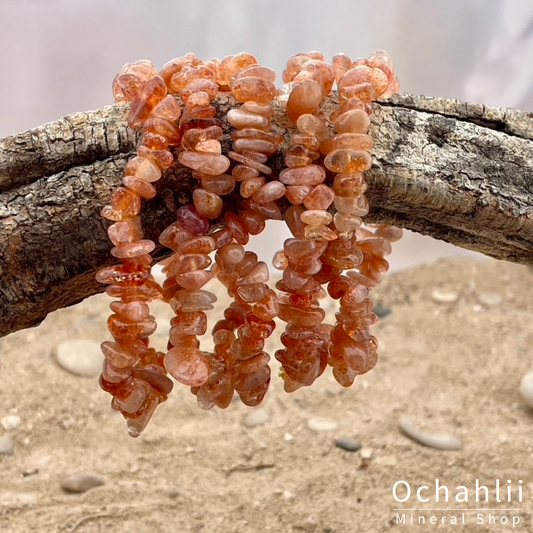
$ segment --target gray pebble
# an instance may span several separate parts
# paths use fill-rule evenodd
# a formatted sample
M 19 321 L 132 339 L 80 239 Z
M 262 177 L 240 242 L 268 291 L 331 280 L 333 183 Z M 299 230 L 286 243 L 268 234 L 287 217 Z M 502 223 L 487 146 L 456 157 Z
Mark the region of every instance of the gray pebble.
M 255 409 L 250 412 L 246 417 L 244 421 L 244 425 L 249 428 L 251 428 L 262 425 L 266 424 L 270 419 L 269 413 L 265 409 L 259 408 L 260 409 Z
M 307 518 L 307 519 L 300 523 L 296 524 L 294 524 L 293 528 L 299 530 L 309 532 L 315 532 L 318 526 L 317 522 L 313 519 L 311 518 Z
M 104 479 L 99 476 L 95 474 L 83 474 L 69 477 L 62 481 L 61 486 L 64 490 L 69 492 L 76 493 L 82 493 L 92 488 L 103 485 L 105 483 Z
M 13 439 L 7 436 L 4 436 L 0 437 L 0 455 L 12 455 L 14 451 L 14 444 Z
M 76 340 L 62 343 L 57 347 L 57 361 L 63 368 L 76 375 L 87 377 L 93 377 L 97 376 L 101 373 L 104 357 L 102 353 L 98 342 L 86 340 Z
M 346 451 L 352 452 L 356 452 L 361 448 L 361 444 L 354 438 L 348 437 L 342 437 L 335 441 L 336 446 Z
M 373 310 L 376 315 L 381 319 L 383 319 L 391 315 L 392 315 L 393 311 L 389 308 L 385 306 L 382 302 L 377 302 L 375 305 Z
M 309 429 L 315 432 L 327 432 L 336 430 L 338 427 L 338 423 L 333 420 L 319 417 L 315 417 L 308 420 L 307 424 Z
M 521 381 L 520 388 L 520 394 L 523 400 L 527 407 L 533 410 L 533 372 L 530 372 L 523 377 Z
M 400 423 L 400 428 L 405 435 L 415 441 L 425 446 L 437 449 L 446 450 L 458 450 L 462 448 L 462 444 L 458 439 L 451 435 L 439 435 L 427 433 L 420 430 L 413 426 L 410 421 L 406 419 L 402 419 Z

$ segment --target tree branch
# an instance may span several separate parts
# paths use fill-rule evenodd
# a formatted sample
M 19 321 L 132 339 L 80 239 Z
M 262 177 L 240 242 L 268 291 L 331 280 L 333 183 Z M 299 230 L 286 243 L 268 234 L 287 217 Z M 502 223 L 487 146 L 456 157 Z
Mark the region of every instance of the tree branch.
M 376 103 L 372 114 L 375 165 L 368 174 L 370 185 L 368 196 L 372 208 L 367 220 L 394 224 L 497 258 L 533 265 L 533 121 L 529 114 L 449 100 L 399 94 L 391 100 Z M 127 106 L 114 106 L 95 111 L 71 115 L 61 120 L 0 141 L 0 336 L 37 324 L 51 311 L 73 304 L 104 289 L 94 279 L 95 270 L 113 262 L 106 232 L 107 224 L 98 213 L 109 200 L 112 191 L 121 181 L 126 163 L 133 153 L 139 135 L 126 126 Z M 158 184 L 160 194 L 143 208 L 142 218 L 146 236 L 156 241 L 159 233 L 174 220 L 177 206 L 190 202 L 193 181 L 188 169 L 175 165 Z M 279 106 L 274 119 L 276 132 L 286 135 L 292 130 Z M 225 94 L 216 101 L 221 120 L 235 101 Z M 284 164 L 279 153 L 271 161 L 275 176 Z M 323 106 L 327 116 L 339 103 L 332 96 Z M 225 122 L 224 150 L 229 149 L 231 128 Z M 155 258 L 162 259 L 168 251 L 158 247 Z

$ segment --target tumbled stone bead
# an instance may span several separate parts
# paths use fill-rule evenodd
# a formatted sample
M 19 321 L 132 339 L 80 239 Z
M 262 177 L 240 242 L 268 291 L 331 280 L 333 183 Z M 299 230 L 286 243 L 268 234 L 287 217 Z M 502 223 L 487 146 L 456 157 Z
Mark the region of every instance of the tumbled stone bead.
M 169 145 L 168 141 L 162 136 L 156 133 L 152 132 L 143 132 L 141 140 L 141 144 L 138 148 L 142 147 L 143 149 L 146 148 L 152 150 L 158 151 L 167 149 Z
M 157 192 L 155 188 L 149 183 L 136 177 L 132 176 L 125 176 L 122 181 L 125 186 L 133 192 L 146 199 L 151 199 L 155 196 Z
M 202 235 L 207 233 L 210 224 L 208 219 L 204 216 L 200 214 L 194 206 L 182 206 L 178 211 L 177 215 L 178 221 L 182 228 L 192 234 L 197 235 Z
M 333 150 L 340 149 L 347 149 L 369 151 L 373 148 L 373 143 L 372 138 L 368 135 L 364 134 L 350 133 L 343 133 L 335 136 L 331 141 L 332 148 Z
M 185 289 L 195 291 L 200 289 L 206 284 L 213 279 L 214 275 L 211 271 L 199 270 L 198 271 L 188 272 L 180 274 L 176 277 L 176 281 Z
M 205 79 L 214 82 L 216 81 L 216 74 L 212 69 L 202 64 L 198 64 L 196 65 L 191 65 L 185 66 L 171 76 L 168 84 L 170 89 L 177 94 L 182 92 L 188 85 L 196 80 L 200 80 Z
M 188 386 L 200 386 L 208 380 L 209 376 L 209 364 L 207 360 L 200 350 L 196 349 L 183 350 L 178 348 L 171 348 L 165 356 L 164 362 L 167 372 L 178 381 Z
M 358 246 L 361 250 L 369 253 L 376 256 L 381 257 L 388 255 L 392 252 L 392 248 L 391 243 L 387 239 L 379 237 L 358 242 Z
M 317 307 L 313 308 L 303 309 L 286 304 L 280 304 L 279 309 L 279 318 L 284 321 L 301 326 L 315 326 L 321 323 L 325 317 L 325 311 Z
M 265 183 L 265 177 L 258 177 L 256 178 L 252 178 L 242 182 L 239 189 L 240 194 L 242 198 L 249 198 L 253 196 L 255 192 L 259 190 Z
M 250 167 L 264 174 L 268 175 L 272 175 L 272 169 L 269 167 L 257 161 L 257 156 L 262 154 L 256 152 L 252 152 L 246 151 L 241 154 L 237 152 L 231 151 L 228 153 L 228 157 L 242 164 Z M 256 156 L 255 158 L 249 157 L 250 154 L 255 154 Z
M 337 239 L 338 237 L 336 233 L 325 225 L 320 225 L 316 226 L 312 225 L 307 225 L 304 230 L 304 234 L 305 238 L 313 240 L 325 241 L 329 241 Z
M 214 308 L 212 304 L 216 301 L 216 296 L 211 292 L 203 290 L 196 291 L 180 290 L 175 294 L 170 303 L 175 312 L 178 309 L 183 312 L 207 311 Z
M 276 202 L 270 202 L 263 204 L 258 204 L 250 198 L 242 202 L 243 206 L 256 212 L 260 214 L 266 218 L 270 220 L 284 220 L 280 209 Z
M 367 113 L 359 109 L 353 109 L 338 116 L 333 122 L 335 129 L 338 133 L 367 133 L 370 127 L 370 120 Z
M 96 280 L 101 283 L 110 284 L 114 284 L 141 285 L 147 280 L 150 274 L 150 268 L 137 265 L 123 264 L 106 267 L 99 270 L 96 275 Z
M 110 331 L 115 338 L 130 340 L 145 338 L 153 334 L 157 328 L 157 325 L 153 316 L 148 316 L 145 320 L 138 322 L 129 321 L 120 315 L 112 314 L 108 320 L 108 326 Z
M 264 321 L 270 321 L 278 315 L 279 311 L 279 306 L 278 299 L 276 293 L 272 289 L 268 289 L 265 297 L 261 300 L 253 305 L 253 314 L 260 319 Z
M 217 154 L 221 154 L 222 150 L 220 142 L 216 140 L 208 140 L 204 141 L 201 141 L 195 145 L 195 151 L 201 152 Z
M 287 61 L 286 68 L 283 74 L 283 81 L 286 83 L 291 82 L 294 78 L 301 70 L 304 64 L 312 58 L 307 54 L 300 53 L 290 57 Z
M 349 197 L 361 196 L 365 193 L 368 187 L 363 174 L 359 172 L 351 172 L 345 173 L 338 174 L 335 178 L 334 183 L 332 188 L 336 195 L 336 196 Z
M 153 394 L 149 394 L 142 406 L 134 415 L 128 416 L 127 422 L 129 435 L 135 438 L 141 435 L 154 413 L 159 403 L 158 398 Z
M 112 208 L 122 211 L 122 216 L 127 218 L 135 216 L 139 214 L 141 207 L 141 200 L 139 195 L 134 192 L 122 187 L 118 187 L 114 192 L 112 198 Z
M 270 82 L 275 84 L 276 78 L 276 74 L 272 69 L 256 64 L 249 66 L 237 73 L 234 78 L 235 82 L 240 79 L 250 77 L 254 77 L 262 79 Z M 233 90 L 235 90 L 235 83 L 233 86 Z
M 337 213 L 334 217 L 334 223 L 337 230 L 342 233 L 349 233 L 357 230 L 362 224 L 362 219 L 356 215 L 341 213 Z
M 244 227 L 242 220 L 236 215 L 232 213 L 227 213 L 225 217 L 225 221 L 228 227 L 232 233 L 235 239 L 239 244 L 244 245 L 248 243 L 249 239 L 248 233 Z
M 382 70 L 368 67 L 368 66 L 361 65 L 347 71 L 338 82 L 339 91 L 346 87 L 366 83 L 371 84 L 375 89 L 378 97 L 387 90 L 389 83 L 387 76 Z
M 112 248 L 111 253 L 114 257 L 121 258 L 131 258 L 151 253 L 155 248 L 155 243 L 147 238 L 127 243 L 122 243 Z
M 242 285 L 237 288 L 237 293 L 245 302 L 249 303 L 253 303 L 257 302 L 261 300 L 266 296 L 266 292 L 268 288 L 264 283 L 251 283 L 253 284 Z
M 302 240 L 289 238 L 284 243 L 284 250 L 287 256 L 292 260 L 294 259 L 299 260 L 313 261 L 322 255 L 327 249 L 327 243 L 323 243 L 306 240 Z
M 252 139 L 240 138 L 235 140 L 233 144 L 233 150 L 240 152 L 247 150 L 248 151 L 255 151 L 271 155 L 275 153 L 277 149 L 276 145 L 268 141 L 260 139 Z
M 224 155 L 204 153 L 184 151 L 178 155 L 178 161 L 183 165 L 209 175 L 217 175 L 222 174 L 230 167 L 230 160 Z
M 145 121 L 153 110 L 154 106 L 162 100 L 167 95 L 167 87 L 163 79 L 159 76 L 154 76 L 145 84 L 139 95 L 133 103 L 128 121 L 129 127 L 134 127 Z
M 150 115 L 151 117 L 156 118 L 162 118 L 168 121 L 173 122 L 177 121 L 181 115 L 181 109 L 179 104 L 176 98 L 172 95 L 168 95 L 160 101 L 154 108 Z
M 182 336 L 185 335 L 189 336 L 198 335 L 203 335 L 207 330 L 207 316 L 204 312 L 198 311 L 199 312 L 185 313 L 180 313 L 171 320 L 171 335 L 178 335 Z
M 199 213 L 209 219 L 213 219 L 218 217 L 221 214 L 223 206 L 223 202 L 220 196 L 214 193 L 209 192 L 203 189 L 196 189 L 193 193 L 193 201 L 195 206 Z
M 257 169 L 244 165 L 236 165 L 232 171 L 232 175 L 236 181 L 244 181 L 248 179 L 254 178 L 259 176 L 259 172 Z
M 190 239 L 183 243 L 179 245 L 178 252 L 181 254 L 208 254 L 215 250 L 216 248 L 214 240 L 211 236 L 198 236 Z
M 140 360 L 140 354 L 136 351 L 128 350 L 129 344 L 127 343 L 121 344 L 114 342 L 106 341 L 101 344 L 102 352 L 112 366 L 119 369 L 131 368 Z
M 136 241 L 142 239 L 143 234 L 140 217 L 137 216 L 127 220 L 115 222 L 115 223 L 108 227 L 108 235 L 112 243 L 116 245 L 123 243 Z
M 183 102 L 189 107 L 193 107 L 208 106 L 211 101 L 215 99 L 218 94 L 218 87 L 211 79 L 197 79 L 187 84 L 185 88 L 181 92 L 180 96 Z
M 269 272 L 268 267 L 265 262 L 260 261 L 255 265 L 251 271 L 244 275 L 238 281 L 238 285 L 245 285 L 259 283 L 266 283 L 269 279 Z
M 312 80 L 307 80 L 296 84 L 292 90 L 289 97 L 286 110 L 288 118 L 295 124 L 300 116 L 306 114 L 312 114 L 316 112 L 322 102 L 324 94 L 323 88 L 316 82 Z
M 354 306 L 363 302 L 367 301 L 370 307 L 368 312 L 372 311 L 372 302 L 369 300 L 367 300 L 369 293 L 368 287 L 361 285 L 354 285 L 352 281 L 351 284 L 342 296 L 341 305 L 346 306 Z
M 284 219 L 289 229 L 295 238 L 300 239 L 305 239 L 304 230 L 305 232 L 305 224 L 302 222 L 300 217 L 302 212 L 304 212 L 304 208 L 300 205 L 296 206 L 292 206 L 287 209 L 284 215 Z
M 161 171 L 150 159 L 143 157 L 136 157 L 130 161 L 126 167 L 126 174 L 128 175 L 132 174 L 138 178 L 148 182 L 153 182 L 158 181 L 161 177 Z
M 326 210 L 331 204 L 335 198 L 335 194 L 330 187 L 322 184 L 314 188 L 304 199 L 303 203 L 306 208 L 310 210 Z
M 311 135 L 316 137 L 320 141 L 328 137 L 328 129 L 326 123 L 321 119 L 311 114 L 302 114 L 298 119 L 296 123 L 298 130 L 303 134 Z
M 110 308 L 114 313 L 122 315 L 127 319 L 133 321 L 141 321 L 149 316 L 149 307 L 146 303 L 142 302 L 132 302 L 126 303 L 118 301 L 110 303 Z
M 247 232 L 253 235 L 257 235 L 261 233 L 264 229 L 266 225 L 265 221 L 265 217 L 258 213 L 248 210 L 247 210 L 240 214 L 242 221 L 243 225 Z
M 368 201 L 364 195 L 357 197 L 343 197 L 337 196 L 334 201 L 335 208 L 341 213 L 354 215 L 360 217 L 367 216 L 369 209 Z
M 250 100 L 254 101 L 260 104 L 266 104 L 272 101 L 276 95 L 276 87 L 272 82 L 258 77 L 246 76 L 248 77 L 237 78 L 233 84 L 233 93 L 237 101 L 243 103 Z
M 364 344 L 356 341 L 347 335 L 345 331 L 339 327 L 335 327 L 332 333 L 331 355 L 338 355 L 343 358 L 348 366 L 359 374 L 364 374 L 373 368 L 377 362 L 377 358 L 374 350 Z
M 162 136 L 167 140 L 169 144 L 175 145 L 179 144 L 181 136 L 179 128 L 174 124 L 163 118 L 159 118 L 149 118 L 143 125 L 143 131 L 155 133 Z
M 162 290 L 157 283 L 151 283 L 149 278 L 143 285 L 137 286 L 131 286 L 116 284 L 111 285 L 106 289 L 106 293 L 111 297 L 121 299 L 125 302 L 140 301 L 161 300 L 163 297 Z
M 282 144 L 283 144 L 283 137 L 273 132 L 267 132 L 262 130 L 251 128 L 245 128 L 243 129 L 235 130 L 232 134 L 232 138 L 234 141 L 241 140 L 250 140 L 265 141 L 272 145 L 276 146 Z
M 225 72 L 226 78 L 228 85 L 231 85 L 234 77 L 240 72 L 244 70 L 253 65 L 258 65 L 258 62 L 254 56 L 248 53 L 239 53 L 228 60 L 225 65 Z
M 323 225 L 327 225 L 331 223 L 334 217 L 328 212 L 324 210 L 307 210 L 302 213 L 301 218 L 302 222 L 315 226 Z
M 194 151 L 196 146 L 200 142 L 210 140 L 219 140 L 222 136 L 222 128 L 216 125 L 213 125 L 203 129 L 199 128 L 192 128 L 185 131 L 182 138 L 182 146 L 185 150 Z
M 271 123 L 269 119 L 261 115 L 236 108 L 231 108 L 227 114 L 227 121 L 234 127 L 238 129 L 247 128 L 256 128 L 262 130 L 269 131 L 271 127 Z
M 375 232 L 375 234 L 386 239 L 390 242 L 396 242 L 401 239 L 403 234 L 403 230 L 399 228 L 392 226 L 383 225 L 379 225 Z
M 294 81 L 299 81 L 299 79 L 311 79 L 320 84 L 323 90 L 323 95 L 326 96 L 330 94 L 335 80 L 335 76 L 333 67 L 323 60 L 311 59 L 302 65 L 302 70 L 298 73 L 294 79 Z M 311 78 L 308 78 L 309 74 Z
M 156 165 L 161 169 L 166 169 L 171 167 L 174 161 L 174 156 L 167 150 L 156 150 L 150 149 L 145 146 L 139 146 L 137 150 L 138 155 L 149 159 Z
M 253 200 L 259 204 L 263 204 L 277 200 L 281 198 L 285 195 L 286 188 L 281 182 L 277 181 L 271 181 L 261 186 L 258 190 L 253 193 Z M 242 186 L 247 183 L 248 182 L 243 182 Z
M 207 192 L 212 193 L 219 195 L 226 195 L 232 192 L 235 187 L 235 179 L 230 175 L 226 174 L 222 174 L 217 176 L 207 176 L 201 179 L 202 186 Z
M 177 251 L 179 246 L 184 243 L 192 239 L 195 235 L 184 229 L 179 222 L 175 222 L 170 225 L 163 231 L 159 237 L 159 241 L 162 245 L 175 251 Z
M 287 186 L 285 195 L 288 200 L 294 205 L 298 205 L 302 204 L 304 200 L 307 196 L 313 189 L 313 187 L 308 185 Z
M 257 114 L 270 119 L 274 116 L 274 109 L 270 103 L 266 104 L 261 104 L 252 100 L 249 100 L 243 104 L 240 108 L 241 110 L 246 111 Z
M 234 269 L 235 266 L 243 261 L 245 257 L 245 250 L 240 244 L 236 244 L 232 243 L 218 250 L 215 256 L 215 260 L 221 269 L 228 272 Z
M 211 261 L 210 257 L 202 253 L 197 254 L 175 254 L 163 271 L 166 272 L 168 277 L 173 276 L 187 272 L 191 272 L 204 269 L 210 266 L 212 261 Z
M 372 164 L 372 159 L 369 153 L 361 150 L 339 149 L 329 153 L 324 160 L 324 166 L 333 172 L 358 172 L 365 171 L 371 168 Z
M 310 166 L 285 169 L 279 175 L 279 180 L 286 185 L 318 185 L 324 181 L 326 176 L 325 171 L 321 166 L 315 165 L 308 165 Z
M 374 87 L 369 83 L 362 83 L 357 85 L 345 87 L 340 91 L 340 97 L 347 100 L 351 99 L 356 98 L 365 103 L 369 105 L 377 99 L 377 93 Z M 367 111 L 368 115 L 372 112 Z

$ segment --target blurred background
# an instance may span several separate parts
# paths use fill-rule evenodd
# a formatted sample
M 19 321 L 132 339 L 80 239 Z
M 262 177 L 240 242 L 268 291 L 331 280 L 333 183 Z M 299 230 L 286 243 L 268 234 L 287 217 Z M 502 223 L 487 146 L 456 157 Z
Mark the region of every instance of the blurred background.
M 182 1 L 98 0 L 1 0 L 0 5 L 0 61 L 3 82 L 0 86 L 0 138 L 61 118 L 68 113 L 93 109 L 112 103 L 111 82 L 124 63 L 144 58 L 152 60 L 158 68 L 171 59 L 191 51 L 204 60 L 247 51 L 281 75 L 286 59 L 296 53 L 319 49 L 328 58 L 342 51 L 353 58 L 365 57 L 377 49 L 385 49 L 393 56 L 404 92 L 469 100 L 496 106 L 533 110 L 533 88 L 528 59 L 533 51 L 533 3 L 529 0 L 391 0 L 368 2 L 357 0 L 271 0 L 267 2 L 244 0 L 186 0 Z M 407 232 L 404 240 L 397 244 L 391 259 L 391 270 L 399 270 L 424 262 L 431 262 L 443 257 L 476 255 L 447 244 Z M 279 235 L 283 225 L 271 224 L 271 230 L 253 244 L 265 259 L 270 258 L 282 241 Z

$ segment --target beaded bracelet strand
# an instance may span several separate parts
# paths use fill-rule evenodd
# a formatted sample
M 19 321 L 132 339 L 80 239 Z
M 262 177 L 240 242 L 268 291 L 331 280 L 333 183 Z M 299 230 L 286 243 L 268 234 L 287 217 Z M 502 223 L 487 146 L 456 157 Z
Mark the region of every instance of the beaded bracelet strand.
M 101 344 L 106 359 L 100 385 L 113 396 L 112 406 L 127 418 L 130 435 L 139 436 L 159 403 L 165 401 L 173 386 L 166 373 L 190 387 L 202 408 L 228 407 L 236 391 L 245 405 L 259 405 L 266 394 L 270 380 L 269 356 L 264 350 L 265 339 L 274 332 L 276 315 L 288 324 L 280 339 L 286 348 L 276 351 L 287 392 L 312 384 L 329 363 L 338 382 L 348 387 L 357 375 L 367 372 L 377 361 L 377 341 L 368 330 L 376 318 L 368 294 L 389 267 L 384 257 L 390 252 L 390 243 L 401 238 L 401 230 L 388 226 L 373 226 L 374 231 L 360 227 L 368 209 L 364 171 L 370 169 L 372 141 L 368 134 L 373 100 L 392 95 L 399 87 L 390 58 L 384 51 L 354 62 L 341 53 L 335 56 L 330 66 L 317 51 L 290 57 L 283 78 L 285 85 L 276 91 L 274 73 L 248 53 L 205 62 L 190 54 L 168 62 L 159 73 L 148 60 L 126 65 L 112 84 L 117 103 L 132 103 L 129 126 L 143 129 L 137 156 L 128 163 L 123 183 L 101 214 L 113 222 L 107 233 L 115 246 L 111 252 L 122 264 L 100 270 L 96 279 L 109 285 L 107 293 L 120 299 L 112 303 L 109 327 L 115 341 Z M 179 208 L 176 221 L 161 234 L 159 241 L 175 253 L 165 263 L 166 280 L 161 288 L 150 274 L 154 242 L 143 238 L 140 220 L 141 199 L 149 200 L 157 194 L 153 185 L 174 162 L 171 146 L 180 165 L 190 169 L 197 184 L 193 191 L 193 204 Z M 283 277 L 277 284 L 281 297 L 268 287 L 269 269 L 253 252 L 244 250 L 250 235 L 259 235 L 268 219 L 285 220 L 293 236 L 274 258 L 274 266 L 283 270 Z M 213 329 L 214 353 L 201 351 L 198 337 L 207 332 L 207 315 L 217 298 L 203 287 L 215 277 L 224 284 L 233 300 Z M 285 154 L 286 168 L 276 177 L 267 163 L 286 140 L 272 132 L 273 100 L 286 104 L 287 118 L 297 126 Z M 156 299 L 166 300 L 175 311 L 166 355 L 149 347 L 149 336 L 157 329 L 147 303 Z M 232 151 L 222 154 L 222 124 L 212 103 L 219 92 L 231 93 L 241 105 L 228 111 L 227 122 L 234 128 Z M 325 314 L 318 302 L 326 291 L 341 304 L 334 327 L 323 323 Z M 320 108 L 336 81 L 342 105 L 327 121 Z M 238 183 L 240 203 L 230 212 L 222 197 L 233 193 Z M 284 214 L 277 203 L 288 201 Z M 324 168 L 336 174 L 332 182 Z M 214 265 L 210 255 L 216 252 Z

